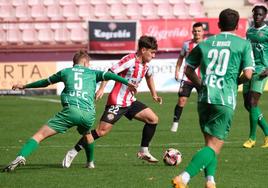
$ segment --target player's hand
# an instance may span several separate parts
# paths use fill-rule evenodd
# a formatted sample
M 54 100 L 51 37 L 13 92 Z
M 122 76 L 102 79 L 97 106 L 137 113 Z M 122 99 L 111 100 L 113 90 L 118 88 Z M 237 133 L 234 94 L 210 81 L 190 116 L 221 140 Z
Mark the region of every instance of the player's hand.
M 268 67 L 267 69 L 260 73 L 259 77 L 262 79 L 266 78 L 268 75 Z
M 15 84 L 12 86 L 12 90 L 20 89 L 21 90 L 25 88 L 26 87 L 22 84 Z
M 137 93 L 137 85 L 133 83 L 129 82 L 128 84 L 128 88 L 129 90 L 133 95 Z
M 154 101 L 155 101 L 160 104 L 162 104 L 162 97 L 156 96 L 153 97 Z
M 104 90 L 103 89 L 99 89 L 95 94 L 95 100 L 98 100 L 102 98 L 104 94 Z

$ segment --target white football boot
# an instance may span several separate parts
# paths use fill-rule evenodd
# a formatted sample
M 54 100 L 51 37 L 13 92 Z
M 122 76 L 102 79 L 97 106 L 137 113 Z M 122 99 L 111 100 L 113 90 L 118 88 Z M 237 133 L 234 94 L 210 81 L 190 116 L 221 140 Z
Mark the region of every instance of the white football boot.
M 177 132 L 178 127 L 179 123 L 177 122 L 173 122 L 172 126 L 170 130 L 172 132 Z
M 70 167 L 73 160 L 76 156 L 78 153 L 75 149 L 72 149 L 68 151 L 65 156 L 62 162 L 62 167 L 64 168 L 68 168 Z
M 87 162 L 86 167 L 87 168 L 92 169 L 96 168 L 95 167 L 94 161 L 90 161 L 92 162 Z
M 151 155 L 149 151 L 148 152 L 144 152 L 140 151 L 137 153 L 137 157 L 142 160 L 144 160 L 150 163 L 157 163 L 158 161 L 156 158 Z
M 25 157 L 19 156 L 7 166 L 1 171 L 5 172 L 9 172 L 14 171 L 16 167 L 23 165 L 25 165 L 26 161 L 26 159 L 24 158 Z

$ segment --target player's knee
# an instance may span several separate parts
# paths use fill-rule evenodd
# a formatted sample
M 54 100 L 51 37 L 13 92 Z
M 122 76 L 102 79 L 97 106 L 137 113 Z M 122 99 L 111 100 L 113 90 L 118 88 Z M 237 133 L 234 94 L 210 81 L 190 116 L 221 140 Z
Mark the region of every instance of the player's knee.
M 154 114 L 152 115 L 147 119 L 146 123 L 151 124 L 158 124 L 159 119 L 157 115 Z
M 183 107 L 184 107 L 187 101 L 187 98 L 181 97 L 178 102 L 178 106 Z

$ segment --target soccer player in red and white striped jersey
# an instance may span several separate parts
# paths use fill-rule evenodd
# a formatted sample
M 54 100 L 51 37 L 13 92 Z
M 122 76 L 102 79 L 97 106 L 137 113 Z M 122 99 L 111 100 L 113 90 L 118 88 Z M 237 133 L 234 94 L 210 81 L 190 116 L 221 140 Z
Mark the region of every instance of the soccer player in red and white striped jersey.
M 98 127 L 91 131 L 91 138 L 86 142 L 93 143 L 97 139 L 105 135 L 110 132 L 114 124 L 123 116 L 127 117 L 130 120 L 135 119 L 145 123 L 142 134 L 140 150 L 137 154 L 138 158 L 145 160 L 151 163 L 155 163 L 159 161 L 149 153 L 149 144 L 154 135 L 158 121 L 158 117 L 151 109 L 141 102 L 137 100 L 132 92 L 128 88 L 121 84 L 115 83 L 114 87 L 109 95 L 105 110 L 100 120 Z M 132 53 L 124 57 L 116 64 L 108 70 L 119 75 L 126 79 L 130 82 L 137 85 L 145 78 L 153 100 L 161 104 L 162 102 L 162 98 L 158 96 L 155 87 L 152 71 L 148 63 L 154 58 L 158 47 L 156 39 L 150 36 L 141 36 L 138 42 L 138 49 L 136 53 Z M 77 154 L 83 147 L 84 140 L 80 138 L 80 141 L 76 144 L 74 148 L 68 151 L 63 161 L 63 167 L 69 167 Z M 102 98 L 107 82 L 104 81 L 96 93 L 96 99 Z
M 193 38 L 184 42 L 183 46 L 178 59 L 177 62 L 175 72 L 175 80 L 180 81 L 180 85 L 178 93 L 178 100 L 176 105 L 174 109 L 173 123 L 171 129 L 172 132 L 176 132 L 178 128 L 179 122 L 183 109 L 187 102 L 187 100 L 190 96 L 192 90 L 195 86 L 193 84 L 187 77 L 184 73 L 181 76 L 179 73 L 180 69 L 184 71 L 186 68 L 184 60 L 195 46 L 204 39 L 204 31 L 202 23 L 198 22 L 197 21 L 194 25 L 193 23 L 192 30 Z M 195 71 L 199 77 L 200 79 L 200 70 L 198 67 Z

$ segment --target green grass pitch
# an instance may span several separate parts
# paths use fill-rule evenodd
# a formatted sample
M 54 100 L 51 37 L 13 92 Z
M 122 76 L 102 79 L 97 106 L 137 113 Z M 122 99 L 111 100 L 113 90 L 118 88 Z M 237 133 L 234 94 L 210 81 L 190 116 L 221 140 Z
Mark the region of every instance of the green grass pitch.
M 178 133 L 170 133 L 174 106 L 177 100 L 177 93 L 159 93 L 163 98 L 163 104 L 159 105 L 153 102 L 149 93 L 138 93 L 137 98 L 149 106 L 158 114 L 160 121 L 154 138 L 151 144 L 151 153 L 161 160 L 163 152 L 163 148 L 173 147 L 179 149 L 183 156 L 183 162 L 177 167 L 165 166 L 162 161 L 157 164 L 147 164 L 135 158 L 139 147 L 143 123 L 136 121 L 129 121 L 125 118 L 121 119 L 107 136 L 96 141 L 95 156 L 96 168 L 92 170 L 84 168 L 85 162 L 85 155 L 82 150 L 69 169 L 61 168 L 61 162 L 67 150 L 75 144 L 79 137 L 74 127 L 65 134 L 60 134 L 46 140 L 39 147 L 27 160 L 26 165 L 11 173 L 0 173 L 0 188 L 59 187 L 69 188 L 78 187 L 101 188 L 166 188 L 171 187 L 171 178 L 183 170 L 195 152 L 203 146 L 203 138 L 199 129 L 196 107 L 196 93 L 192 94 L 183 112 Z M 268 184 L 267 172 L 268 168 L 268 149 L 261 148 L 264 137 L 259 127 L 257 134 L 257 145 L 252 149 L 242 149 L 242 143 L 247 139 L 249 128 L 248 114 L 243 107 L 241 92 L 238 97 L 238 104 L 230 134 L 219 157 L 218 169 L 216 176 L 217 188 L 266 188 Z M 1 169 L 15 158 L 16 154 L 27 139 L 33 135 L 48 119 L 61 109 L 60 104 L 39 100 L 31 100 L 16 96 L 0 96 L 0 165 Z M 190 187 L 195 188 L 204 187 L 204 178 L 202 172 L 198 176 L 194 177 L 190 183 Z M 260 107 L 268 120 L 268 96 L 265 92 L 262 97 Z M 97 102 L 97 123 L 104 107 L 106 96 L 102 100 Z M 39 99 L 50 98 L 58 100 L 56 96 L 33 97 Z

